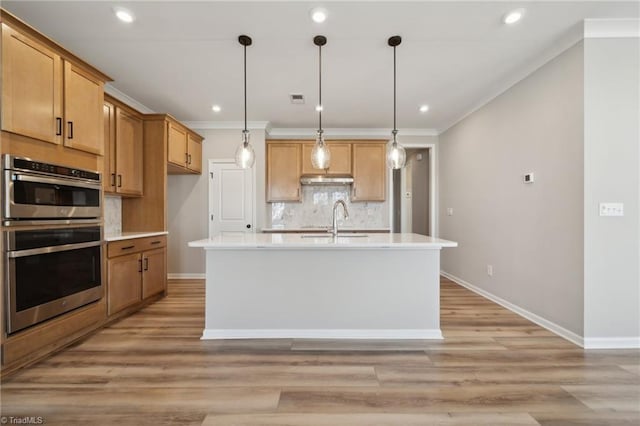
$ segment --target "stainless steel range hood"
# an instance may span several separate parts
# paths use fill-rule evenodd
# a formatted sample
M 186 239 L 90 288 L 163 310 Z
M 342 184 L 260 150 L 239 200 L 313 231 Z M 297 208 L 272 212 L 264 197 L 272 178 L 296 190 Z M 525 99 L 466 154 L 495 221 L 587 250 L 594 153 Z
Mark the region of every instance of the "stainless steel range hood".
M 302 175 L 300 181 L 302 185 L 349 185 L 353 183 L 353 177 L 350 175 Z

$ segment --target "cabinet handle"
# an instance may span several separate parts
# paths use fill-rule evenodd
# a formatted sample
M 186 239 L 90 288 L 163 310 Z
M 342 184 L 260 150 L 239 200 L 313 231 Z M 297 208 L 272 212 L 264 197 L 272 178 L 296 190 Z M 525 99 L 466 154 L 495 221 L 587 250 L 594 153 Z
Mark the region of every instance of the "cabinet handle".
M 192 162 L 191 159 L 192 158 L 191 154 L 188 154 L 188 163 L 190 166 Z
M 297 191 L 297 197 L 300 197 L 300 189 L 298 186 Z
M 118 174 L 118 187 L 122 187 L 122 175 L 120 174 Z
M 131 245 L 129 246 L 121 247 L 121 250 L 125 250 L 132 249 L 136 246 L 135 245 Z
M 142 270 L 142 259 L 138 259 L 139 267 L 138 272 L 140 272 L 141 274 Z
M 148 258 L 144 258 L 144 270 L 147 271 L 148 271 L 149 260 Z
M 62 135 L 62 118 L 60 117 L 56 117 L 56 136 L 58 136 Z
M 71 121 L 69 121 L 67 122 L 68 126 L 68 136 L 67 134 L 68 139 L 73 139 L 73 122 Z
M 189 164 L 189 154 L 187 153 L 185 153 L 185 163 Z
M 115 187 L 116 185 L 116 175 L 115 173 L 111 173 L 111 186 Z
M 357 189 L 354 185 L 353 190 L 353 197 L 356 198 L 357 196 Z
M 153 241 L 149 244 L 154 245 L 156 245 L 161 243 L 161 241 Z

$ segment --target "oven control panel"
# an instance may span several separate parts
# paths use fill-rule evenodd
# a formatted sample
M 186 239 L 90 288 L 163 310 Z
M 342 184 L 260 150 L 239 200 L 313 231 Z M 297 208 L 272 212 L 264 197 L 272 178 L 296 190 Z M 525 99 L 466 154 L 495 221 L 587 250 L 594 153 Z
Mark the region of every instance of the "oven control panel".
M 7 156 L 8 160 L 10 164 L 5 165 L 5 168 L 45 173 L 53 175 L 71 178 L 91 180 L 99 182 L 101 179 L 100 174 L 95 172 L 52 164 L 45 163 L 23 158 Z

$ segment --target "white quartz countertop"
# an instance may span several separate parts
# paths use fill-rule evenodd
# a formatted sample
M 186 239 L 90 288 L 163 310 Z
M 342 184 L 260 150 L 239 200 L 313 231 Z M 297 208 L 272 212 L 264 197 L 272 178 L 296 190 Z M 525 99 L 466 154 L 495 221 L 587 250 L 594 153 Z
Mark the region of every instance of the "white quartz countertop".
M 109 242 L 123 240 L 139 238 L 157 236 L 163 235 L 167 235 L 169 233 L 166 231 L 160 231 L 156 232 L 124 232 L 117 234 L 113 234 L 105 235 L 105 241 Z
M 188 246 L 203 248 L 207 250 L 228 249 L 333 249 L 391 248 L 396 249 L 439 249 L 443 247 L 457 247 L 457 242 L 450 241 L 423 235 L 408 233 L 393 233 L 349 234 L 341 235 L 336 238 L 330 235 L 314 234 L 280 233 L 229 233 L 220 234 L 208 239 L 189 242 Z
M 331 227 L 327 226 L 325 227 L 313 227 L 291 228 L 262 228 L 261 232 L 270 233 L 317 233 L 328 232 Z M 339 228 L 340 232 L 350 233 L 357 232 L 359 233 L 364 232 L 383 232 L 389 233 L 391 228 L 371 228 L 363 227 L 359 228 L 351 227 L 341 227 Z

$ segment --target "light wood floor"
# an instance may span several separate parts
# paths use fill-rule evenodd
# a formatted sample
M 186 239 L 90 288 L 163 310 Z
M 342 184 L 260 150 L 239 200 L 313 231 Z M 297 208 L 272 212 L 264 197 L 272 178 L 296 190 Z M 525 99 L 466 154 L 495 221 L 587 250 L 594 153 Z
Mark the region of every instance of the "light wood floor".
M 47 425 L 352 425 L 572 425 L 640 425 L 640 351 L 585 351 L 543 329 L 445 279 L 442 283 L 442 325 L 445 341 L 389 342 L 282 340 L 252 341 L 201 341 L 204 304 L 203 282 L 170 282 L 169 297 L 4 381 L 1 392 L 2 416 L 42 416 Z

